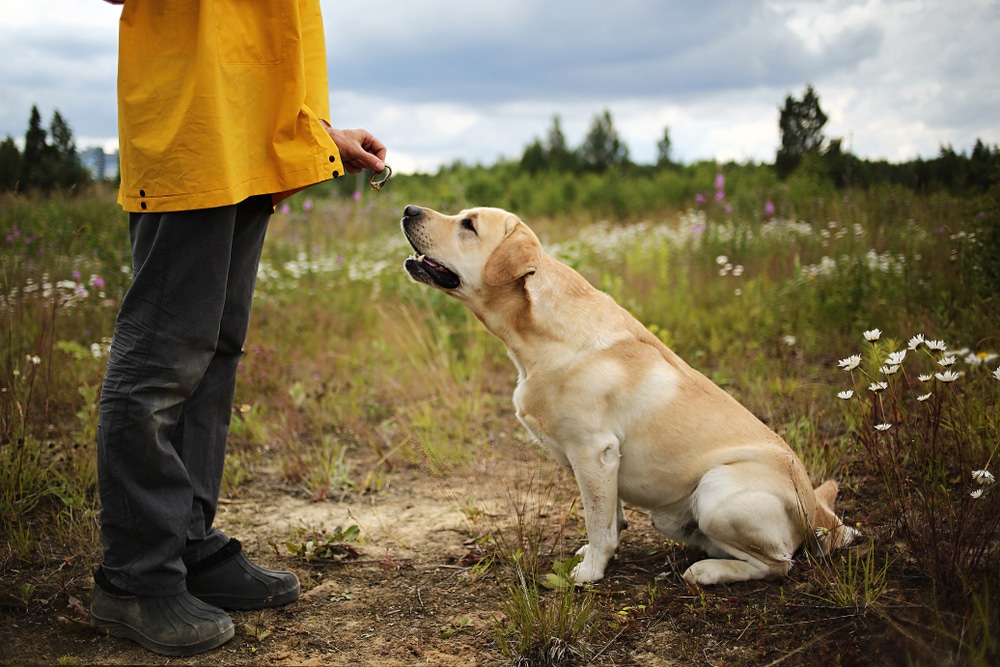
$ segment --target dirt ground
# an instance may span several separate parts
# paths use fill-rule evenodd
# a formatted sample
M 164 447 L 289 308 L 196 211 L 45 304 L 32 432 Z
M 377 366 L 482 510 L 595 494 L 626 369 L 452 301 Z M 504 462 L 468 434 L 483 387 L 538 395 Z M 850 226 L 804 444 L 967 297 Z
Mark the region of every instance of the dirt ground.
M 503 620 L 501 594 L 513 575 L 511 567 L 473 568 L 490 546 L 475 537 L 536 533 L 543 563 L 568 559 L 584 540 L 574 481 L 539 449 L 518 443 L 496 446 L 491 459 L 445 475 L 433 475 L 417 465 L 398 464 L 387 487 L 374 494 L 353 494 L 341 499 L 312 501 L 304 490 L 289 488 L 265 473 L 221 504 L 217 524 L 244 544 L 246 551 L 260 564 L 294 570 L 302 583 L 302 598 L 282 609 L 232 613 L 237 637 L 219 649 L 188 659 L 169 659 L 149 653 L 130 642 L 97 634 L 85 625 L 92 585 L 87 556 L 69 556 L 32 575 L 38 588 L 28 605 L 14 598 L 6 584 L 0 614 L 0 664 L 100 664 L 408 666 L 468 667 L 512 664 L 498 649 L 492 632 Z M 686 587 L 679 575 L 700 554 L 659 538 L 642 512 L 630 509 L 618 558 L 594 590 L 603 625 L 599 638 L 589 646 L 586 659 L 562 664 L 661 666 L 676 665 L 757 665 L 904 664 L 907 658 L 882 619 L 857 608 L 836 608 L 816 598 L 816 566 L 802 559 L 788 580 L 696 589 Z M 362 540 L 346 558 L 303 560 L 286 546 L 357 524 Z

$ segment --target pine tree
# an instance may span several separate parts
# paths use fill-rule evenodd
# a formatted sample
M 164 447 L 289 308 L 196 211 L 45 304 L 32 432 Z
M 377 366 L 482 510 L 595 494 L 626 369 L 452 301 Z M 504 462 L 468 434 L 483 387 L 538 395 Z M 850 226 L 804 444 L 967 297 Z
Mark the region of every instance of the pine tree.
M 819 106 L 819 99 L 812 86 L 808 85 L 802 100 L 796 100 L 790 95 L 786 97 L 784 108 L 780 110 L 779 125 L 781 140 L 781 147 L 777 152 L 775 164 L 779 177 L 785 178 L 796 168 L 806 154 L 812 153 L 819 154 L 824 141 L 822 130 L 828 118 Z
M 81 165 L 71 130 L 68 124 L 56 109 L 51 122 L 49 133 L 52 141 L 51 146 L 51 182 L 48 187 L 70 188 L 85 182 L 89 179 L 89 175 L 85 168 Z
M 44 180 L 43 176 L 46 142 L 46 131 L 42 128 L 41 117 L 37 107 L 33 104 L 29 121 L 29 126 L 25 136 L 25 144 L 20 166 L 20 190 L 27 190 L 42 186 L 39 181 Z
M 0 192 L 13 190 L 17 188 L 21 162 L 21 154 L 14 140 L 8 135 L 0 144 Z
M 671 155 L 672 145 L 669 128 L 665 126 L 662 139 L 657 144 L 657 158 L 656 167 L 668 167 L 674 165 Z
M 590 130 L 578 151 L 579 160 L 584 169 L 602 173 L 613 167 L 624 166 L 628 161 L 628 148 L 620 139 L 617 131 L 614 127 L 610 111 L 606 109 L 602 115 L 596 116 Z

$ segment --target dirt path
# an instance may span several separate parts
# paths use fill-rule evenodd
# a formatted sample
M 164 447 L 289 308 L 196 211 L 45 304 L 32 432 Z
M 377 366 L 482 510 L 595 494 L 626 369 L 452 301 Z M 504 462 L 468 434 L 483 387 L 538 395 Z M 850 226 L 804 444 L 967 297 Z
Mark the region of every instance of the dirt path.
M 478 559 L 495 547 L 473 538 L 491 535 L 509 547 L 518 536 L 538 548 L 542 574 L 551 571 L 552 559 L 567 560 L 583 541 L 574 481 L 539 449 L 515 444 L 496 448 L 494 459 L 445 476 L 431 475 L 419 467 L 397 466 L 387 488 L 374 495 L 353 495 L 342 500 L 310 501 L 303 491 L 283 487 L 266 474 L 221 505 L 217 524 L 244 543 L 245 548 L 260 564 L 294 570 L 302 583 L 303 597 L 287 607 L 261 612 L 233 612 L 236 638 L 215 651 L 188 659 L 167 659 L 150 653 L 129 642 L 96 634 L 78 623 L 82 616 L 73 606 L 88 607 L 92 583 L 86 558 L 59 559 L 36 578 L 38 590 L 30 605 L 6 600 L 0 613 L 0 664 L 74 664 L 283 665 L 476 667 L 511 664 L 499 651 L 492 634 L 502 616 L 501 598 L 514 576 L 511 567 L 472 569 Z M 826 664 L 834 654 L 841 664 L 895 664 L 902 658 L 861 613 L 822 605 L 808 594 L 814 583 L 805 562 L 785 582 L 744 584 L 699 591 L 686 587 L 678 576 L 698 554 L 666 542 L 654 532 L 642 512 L 628 510 L 629 527 L 606 579 L 593 589 L 604 629 L 584 664 L 655 667 L 698 664 L 751 665 L 781 660 L 783 664 Z M 304 561 L 289 550 L 353 525 L 358 525 L 362 539 L 353 558 Z

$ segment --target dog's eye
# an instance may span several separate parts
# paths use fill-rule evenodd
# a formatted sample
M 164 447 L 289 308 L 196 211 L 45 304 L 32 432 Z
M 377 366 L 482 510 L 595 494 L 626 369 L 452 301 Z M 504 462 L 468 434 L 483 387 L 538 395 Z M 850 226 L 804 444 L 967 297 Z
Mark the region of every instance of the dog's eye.
M 472 232 L 477 234 L 477 231 L 471 218 L 465 218 L 460 222 L 460 226 L 464 229 Z

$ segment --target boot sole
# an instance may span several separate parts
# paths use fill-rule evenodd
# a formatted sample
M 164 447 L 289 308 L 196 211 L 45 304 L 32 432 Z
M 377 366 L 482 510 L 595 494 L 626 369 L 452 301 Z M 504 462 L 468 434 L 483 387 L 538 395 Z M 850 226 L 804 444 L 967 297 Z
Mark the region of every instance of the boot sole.
M 175 657 L 187 657 L 211 650 L 223 645 L 235 636 L 235 627 L 231 625 L 219 634 L 188 645 L 175 645 L 165 644 L 148 637 L 132 627 L 117 621 L 99 618 L 92 615 L 91 619 L 93 628 L 103 631 L 114 637 L 130 640 L 153 652 L 163 655 Z

